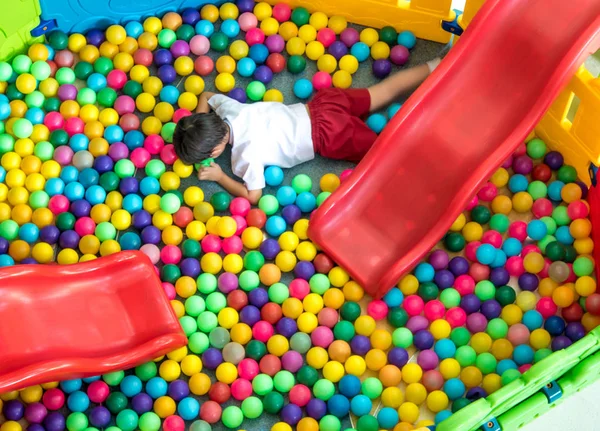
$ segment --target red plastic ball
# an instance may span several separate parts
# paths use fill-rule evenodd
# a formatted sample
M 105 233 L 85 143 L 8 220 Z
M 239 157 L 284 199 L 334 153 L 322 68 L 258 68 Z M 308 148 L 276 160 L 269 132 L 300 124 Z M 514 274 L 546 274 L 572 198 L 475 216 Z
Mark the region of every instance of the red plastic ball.
M 469 271 L 469 275 L 477 282 L 488 279 L 490 274 L 490 268 L 487 266 L 476 262 L 471 265 Z
M 331 75 L 323 71 L 319 71 L 313 76 L 312 81 L 314 89 L 318 91 L 319 90 L 329 88 L 332 86 L 332 79 Z
M 127 82 L 127 75 L 123 70 L 115 69 L 108 73 L 107 78 L 107 85 L 111 88 L 118 90 L 122 89 Z
M 229 386 L 225 383 L 221 382 L 217 382 L 212 384 L 209 390 L 208 395 L 211 400 L 216 402 L 222 404 L 226 402 L 230 399 L 231 395 L 231 390 Z
M 64 124 L 64 119 L 60 113 L 61 112 L 49 112 L 44 118 L 44 125 L 48 128 L 50 132 L 63 128 Z
M 446 320 L 453 328 L 463 326 L 466 324 L 467 316 L 465 311 L 461 308 L 457 307 L 453 307 L 448 310 L 445 317 Z
M 64 130 L 71 136 L 75 135 L 76 134 L 80 134 L 84 132 L 85 124 L 83 120 L 78 117 L 70 117 L 65 123 Z
M 190 208 L 186 207 L 181 207 L 173 216 L 173 220 L 175 224 L 181 228 L 185 228 L 190 222 L 194 220 L 193 212 Z
M 141 49 L 136 50 L 134 54 L 133 55 L 134 63 L 138 65 L 142 65 L 148 67 L 152 65 L 153 59 L 153 55 L 151 51 L 147 49 L 143 48 L 139 48 Z
M 69 200 L 63 195 L 55 195 L 50 198 L 48 205 L 48 207 L 53 214 L 57 215 L 67 211 L 69 207 Z
M 388 313 L 388 306 L 384 301 L 380 300 L 372 300 L 367 307 L 367 312 L 369 316 L 376 320 L 380 320 L 385 319 Z
M 502 244 L 503 240 L 502 235 L 498 232 L 493 230 L 489 230 L 489 231 L 484 232 L 481 243 L 490 244 L 497 248 L 500 248 Z
M 222 250 L 227 254 L 240 254 L 243 249 L 243 243 L 240 237 L 236 235 L 223 239 L 221 244 Z
M 182 254 L 181 250 L 177 246 L 173 245 L 167 245 L 161 249 L 160 255 L 161 261 L 165 264 L 177 264 L 181 260 Z
M 469 260 L 473 262 L 477 262 L 476 252 L 481 243 L 480 241 L 473 241 L 469 243 L 468 243 L 465 248 L 465 257 Z
M 585 305 L 587 311 L 591 314 L 596 316 L 600 315 L 600 294 L 596 293 L 594 293 L 586 298 Z
M 533 180 L 541 181 L 543 182 L 547 182 L 551 179 L 552 172 L 548 165 L 542 163 L 537 165 L 533 168 L 532 175 Z
M 454 286 L 461 296 L 464 296 L 473 293 L 475 288 L 475 281 L 471 276 L 467 274 L 459 275 L 455 280 Z
M 572 202 L 568 205 L 567 210 L 568 215 L 571 220 L 582 219 L 587 217 L 589 213 L 589 209 L 587 205 L 582 201 L 577 200 Z
M 90 400 L 95 403 L 100 403 L 104 402 L 110 393 L 110 388 L 105 382 L 101 380 L 97 380 L 89 384 L 87 390 L 87 394 Z
M 424 310 L 424 314 L 427 319 L 431 322 L 438 319 L 442 319 L 445 314 L 445 306 L 441 301 L 437 300 L 433 300 L 425 304 Z
M 194 63 L 194 68 L 197 74 L 201 76 L 207 76 L 213 71 L 214 67 L 214 61 L 210 57 L 206 56 L 199 56 Z
M 471 210 L 476 206 L 478 205 L 479 201 L 478 197 L 476 196 L 475 195 L 467 205 L 466 210 L 470 211 Z
M 529 244 L 525 246 L 524 246 L 521 253 L 521 256 L 524 257 L 528 254 L 531 253 L 541 253 L 541 251 L 539 247 L 537 245 L 533 244 Z
M 168 165 L 173 165 L 177 159 L 178 158 L 173 144 L 168 144 L 164 146 L 160 152 L 160 157 L 163 162 Z
M 485 202 L 490 202 L 497 196 L 498 192 L 498 190 L 496 186 L 490 182 L 487 182 L 479 191 L 477 196 L 481 200 Z
M 273 53 L 268 56 L 266 61 L 266 65 L 270 68 L 273 73 L 278 73 L 282 72 L 285 68 L 286 64 L 286 60 L 284 56 L 279 53 Z
M 270 302 L 266 304 L 261 308 L 261 317 L 264 321 L 268 322 L 273 325 L 274 325 L 281 319 L 283 315 L 281 307 L 277 303 Z
M 316 272 L 324 274 L 328 274 L 330 270 L 334 267 L 334 263 L 330 257 L 324 253 L 320 253 L 316 255 L 316 256 L 313 262 Z
M 568 322 L 577 322 L 581 321 L 584 313 L 583 309 L 579 303 L 575 302 L 567 307 L 562 309 L 561 313 L 563 318 Z
M 134 99 L 132 97 L 125 95 L 121 95 L 116 99 L 113 107 L 119 115 L 123 115 L 127 113 L 131 113 L 135 112 L 136 107 Z
M 231 217 L 235 220 L 237 228 L 235 234 L 235 235 L 240 236 L 241 236 L 243 232 L 247 227 L 248 226 L 246 220 L 243 216 L 238 215 L 234 215 Z
M 403 303 L 403 307 L 409 316 L 415 316 L 420 315 L 424 308 L 424 302 L 422 298 L 416 295 L 410 295 L 405 298 Z
M 49 410 L 58 410 L 62 408 L 64 404 L 65 400 L 65 395 L 61 389 L 55 388 L 48 389 L 43 395 L 42 400 L 45 407 Z
M 192 114 L 189 110 L 181 108 L 175 111 L 173 115 L 173 121 L 174 123 L 178 123 L 182 118 L 189 116 L 193 115 Z
M 139 147 L 133 150 L 130 155 L 130 159 L 136 168 L 144 168 L 151 159 L 151 154 L 144 148 Z
M 551 297 L 542 297 L 538 302 L 536 306 L 536 310 L 541 314 L 544 319 L 546 319 L 556 314 L 558 308 L 553 301 Z
M 299 406 L 304 407 L 310 401 L 311 397 L 311 393 L 310 389 L 306 386 L 301 384 L 297 384 L 290 390 L 289 394 L 289 398 L 290 402 Z
M 159 154 L 163 148 L 165 144 L 164 139 L 159 135 L 154 134 L 147 136 L 144 142 L 144 147 L 150 154 L 155 155 Z
M 301 300 L 310 293 L 310 285 L 306 280 L 302 279 L 294 279 L 289 286 L 289 292 L 290 296 Z
M 201 241 L 202 249 L 204 253 L 211 253 L 209 252 L 219 253 L 222 247 L 221 244 L 221 239 L 217 235 L 211 234 L 207 234 Z
M 255 377 L 260 373 L 260 369 L 258 363 L 254 359 L 250 358 L 244 358 L 238 365 L 238 373 L 240 377 L 244 379 L 251 380 Z
M 263 228 L 266 222 L 266 214 L 261 210 L 256 208 L 249 211 L 246 217 L 246 220 L 249 226 L 257 227 L 259 228 Z
M 242 378 L 238 378 L 232 383 L 231 388 L 231 393 L 232 397 L 236 399 L 241 401 L 252 395 L 253 390 L 252 385 L 250 381 Z
M 245 38 L 246 42 L 249 46 L 251 46 L 263 43 L 265 39 L 265 35 L 263 31 L 259 28 L 252 28 L 247 31 Z
M 247 295 L 244 291 L 240 290 L 234 290 L 227 295 L 227 303 L 229 307 L 233 308 L 237 311 L 239 311 L 248 304 L 248 299 Z
M 266 374 L 272 377 L 280 371 L 282 367 L 280 358 L 276 356 L 271 354 L 267 354 L 261 358 L 260 363 L 259 361 L 259 366 L 261 373 Z
M 537 219 L 547 216 L 551 216 L 553 210 L 553 206 L 550 200 L 546 198 L 538 198 L 533 204 L 532 208 L 532 212 Z
M 527 223 L 520 221 L 515 221 L 509 226 L 508 233 L 509 237 L 515 238 L 520 241 L 524 241 L 527 237 Z
M 424 373 L 422 379 L 422 384 L 424 385 L 428 392 L 433 392 L 431 391 L 439 390 L 443 387 L 444 383 L 444 379 L 441 373 L 437 370 L 429 370 Z
M 140 126 L 140 120 L 135 114 L 131 113 L 127 113 L 122 116 L 119 121 L 119 124 L 125 133 L 134 130 L 138 130 Z
M 510 275 L 516 277 L 522 275 L 525 271 L 523 264 L 523 259 L 519 256 L 512 256 L 507 259 L 505 266 Z
M 232 215 L 239 215 L 243 217 L 247 216 L 247 215 L 251 209 L 251 205 L 248 199 L 241 197 L 235 197 L 231 202 L 229 208 Z
M 273 18 L 274 18 L 280 23 L 282 23 L 289 20 L 291 16 L 292 11 L 290 6 L 284 3 L 278 3 L 273 7 L 272 14 Z
M 213 401 L 207 401 L 202 404 L 200 410 L 200 419 L 204 420 L 210 424 L 214 424 L 218 422 L 221 418 L 222 410 L 221 406 L 217 403 Z
M 253 326 L 252 331 L 253 337 L 259 341 L 266 343 L 269 339 L 274 333 L 274 329 L 272 325 L 265 321 L 261 320 Z
M 342 183 L 352 174 L 353 170 L 354 169 L 346 169 L 340 174 L 339 179 L 340 177 L 340 182 Z
M 63 50 L 56 52 L 54 59 L 55 62 L 58 67 L 67 67 L 69 68 L 73 66 L 74 62 L 74 56 L 72 52 L 68 50 Z
M 179 416 L 173 415 L 167 417 L 163 422 L 162 427 L 163 431 L 185 431 L 185 421 Z

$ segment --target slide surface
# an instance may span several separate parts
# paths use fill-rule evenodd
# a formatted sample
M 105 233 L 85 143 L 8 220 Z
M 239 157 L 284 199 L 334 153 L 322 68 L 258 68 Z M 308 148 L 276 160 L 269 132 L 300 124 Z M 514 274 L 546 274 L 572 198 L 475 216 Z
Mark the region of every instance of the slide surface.
M 46 382 L 98 375 L 135 366 L 160 356 L 186 344 L 187 340 L 150 261 L 143 253 L 130 251 L 120 253 L 84 263 L 66 266 L 50 265 L 20 265 L 0 269 L 0 346 L 2 359 L 0 363 L 0 393 Z
M 309 236 L 373 296 L 381 297 L 438 242 L 481 185 L 524 140 L 585 58 L 600 47 L 600 0 L 487 0 L 459 41 L 436 70 L 409 99 L 384 130 L 371 150 L 349 178 L 313 215 L 309 229 Z

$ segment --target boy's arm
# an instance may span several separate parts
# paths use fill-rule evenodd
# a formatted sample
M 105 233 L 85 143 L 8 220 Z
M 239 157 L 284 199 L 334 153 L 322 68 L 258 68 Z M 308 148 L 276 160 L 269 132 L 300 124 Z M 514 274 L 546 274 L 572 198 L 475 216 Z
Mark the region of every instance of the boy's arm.
M 234 196 L 247 198 L 252 205 L 256 205 L 262 195 L 262 190 L 248 190 L 244 184 L 233 179 L 223 172 L 219 165 L 213 162 L 209 167 L 205 167 L 200 170 L 198 177 L 201 180 L 211 180 L 216 182 Z
M 196 113 L 207 113 L 210 111 L 210 107 L 208 103 L 211 97 L 215 95 L 215 93 L 214 93 L 206 91 L 199 96 L 199 100 L 198 105 L 196 111 Z

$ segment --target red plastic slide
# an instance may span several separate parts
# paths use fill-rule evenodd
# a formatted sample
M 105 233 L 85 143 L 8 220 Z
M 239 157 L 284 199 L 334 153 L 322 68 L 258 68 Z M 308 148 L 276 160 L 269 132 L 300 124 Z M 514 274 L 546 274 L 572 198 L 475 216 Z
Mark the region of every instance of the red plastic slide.
M 71 266 L 45 265 L 21 265 L 0 269 L 0 393 L 50 381 L 87 377 L 136 366 L 185 345 L 187 340 L 150 261 L 143 253 L 130 251 Z
M 315 213 L 309 228 L 309 236 L 375 297 L 381 297 L 437 243 L 482 184 L 524 140 L 557 95 L 587 56 L 600 47 L 600 0 L 488 0 L 460 39 L 437 69 L 409 99 L 384 130 L 373 147 L 351 176 Z

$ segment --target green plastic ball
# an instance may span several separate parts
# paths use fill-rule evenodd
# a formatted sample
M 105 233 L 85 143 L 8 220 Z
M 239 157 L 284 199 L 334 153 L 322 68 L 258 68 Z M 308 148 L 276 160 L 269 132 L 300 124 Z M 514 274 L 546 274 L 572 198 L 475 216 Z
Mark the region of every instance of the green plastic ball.
M 316 199 L 317 207 L 321 206 L 321 205 L 331 194 L 331 192 L 322 192 L 318 194 Z
M 214 32 L 210 37 L 210 46 L 212 50 L 219 52 L 224 52 L 227 48 L 229 41 L 228 37 L 222 32 Z
M 545 253 L 548 258 L 553 261 L 558 261 L 564 259 L 566 253 L 565 248 L 561 243 L 557 241 L 553 241 L 546 245 Z
M 273 380 L 269 375 L 265 374 L 259 374 L 253 379 L 252 383 L 252 387 L 255 393 L 259 395 L 263 396 L 267 394 L 273 390 Z
M 116 173 L 110 171 L 104 173 L 100 176 L 99 183 L 107 192 L 117 190 L 120 182 L 120 179 Z
M 439 294 L 439 288 L 435 283 L 431 282 L 425 282 L 421 283 L 418 289 L 417 294 L 426 302 L 433 300 L 437 298 Z
M 60 85 L 68 84 L 72 84 L 74 83 L 76 78 L 73 70 L 69 68 L 65 67 L 60 67 L 57 71 L 55 75 L 55 78 Z
M 558 206 L 553 210 L 552 215 L 552 217 L 558 226 L 565 226 L 571 223 L 571 220 L 568 214 L 566 206 Z
M 105 76 L 114 69 L 114 66 L 112 62 L 113 61 L 106 57 L 99 57 L 94 63 L 94 71 L 101 74 Z
M 178 197 L 172 193 L 165 193 L 160 200 L 160 209 L 169 214 L 173 214 L 177 212 L 181 207 L 181 203 Z
M 258 398 L 254 396 L 250 396 L 242 401 L 241 408 L 243 414 L 246 418 L 251 419 L 255 419 L 259 417 L 263 412 L 263 405 L 262 401 Z
M 496 358 L 490 353 L 484 352 L 477 356 L 475 364 L 478 369 L 485 375 L 492 373 L 496 370 L 497 362 Z
M 274 195 L 266 194 L 261 197 L 258 203 L 258 207 L 268 216 L 275 214 L 279 208 L 279 203 L 277 199 Z
M 508 325 L 505 321 L 500 318 L 496 318 L 489 321 L 487 327 L 486 331 L 494 340 L 504 338 L 507 336 L 508 330 Z
M 532 181 L 528 186 L 527 192 L 531 195 L 534 200 L 535 200 L 546 197 L 547 195 L 547 187 L 545 183 L 541 181 L 535 180 L 537 181 Z
M 575 182 L 577 179 L 577 172 L 575 168 L 569 165 L 563 165 L 563 166 L 559 168 L 557 175 L 558 180 L 563 182 L 566 184 Z
M 295 379 L 293 374 L 289 371 L 285 370 L 281 370 L 275 374 L 274 379 L 274 386 L 276 390 L 280 392 L 285 393 L 289 392 L 295 384 Z
M 45 141 L 41 141 L 36 144 L 34 148 L 34 155 L 39 158 L 43 162 L 52 159 L 54 150 L 54 147 L 49 142 Z M 0 153 L 2 153 L 2 146 L 0 142 Z
M 92 105 L 96 103 L 97 96 L 94 90 L 91 89 L 86 87 L 87 88 L 84 88 L 80 89 L 77 95 L 77 101 L 81 106 L 88 105 Z
M 143 88 L 141 84 L 136 81 L 130 80 L 124 85 L 123 89 L 123 93 L 133 98 L 134 100 L 138 96 L 143 92 Z
M 43 107 L 45 111 L 48 112 L 54 112 L 59 111 L 60 105 L 61 103 L 59 99 L 54 97 L 53 97 L 45 99 Z
M 242 410 L 238 406 L 232 405 L 225 408 L 222 413 L 222 421 L 225 426 L 232 429 L 236 429 L 242 424 L 244 417 Z
M 313 385 L 313 393 L 315 397 L 325 401 L 329 400 L 335 393 L 335 385 L 331 381 L 324 379 L 320 379 Z
M 456 289 L 452 288 L 447 288 L 442 291 L 440 295 L 440 300 L 444 305 L 446 309 L 459 306 L 461 298 L 460 293 Z
M 66 131 L 62 130 L 63 129 L 59 129 L 54 131 L 50 134 L 50 142 L 55 148 L 59 146 L 65 145 L 67 144 L 69 140 L 69 136 Z
M 304 354 L 312 347 L 312 342 L 310 337 L 307 333 L 297 332 L 291 337 L 290 342 L 290 348 L 295 351 L 299 353 Z
M 67 418 L 66 422 L 66 426 L 67 430 L 72 431 L 81 431 L 85 430 L 88 426 L 88 421 L 87 417 L 84 413 L 78 412 L 72 412 Z
M 208 310 L 216 314 L 220 311 L 227 306 L 227 302 L 226 298 L 224 294 L 220 292 L 213 292 L 207 296 L 205 301 L 207 310 Z
M 458 327 L 451 330 L 450 338 L 454 343 L 457 347 L 466 346 L 470 341 L 471 335 L 468 329 L 464 327 Z
M 178 40 L 183 40 L 187 42 L 188 42 L 196 35 L 194 27 L 188 24 L 182 24 L 176 31 L 176 35 Z
M 390 310 L 389 310 L 387 318 L 389 323 L 395 328 L 399 328 L 404 326 L 408 320 L 408 315 L 405 309 L 398 307 L 396 307 Z M 345 341 L 350 341 L 349 339 Z M 340 322 L 341 323 L 344 321 Z
M 32 65 L 32 60 L 26 55 L 22 54 L 15 57 L 12 62 L 12 68 L 16 74 L 29 73 Z
M 218 326 L 218 322 L 216 314 L 210 311 L 204 311 L 199 315 L 197 319 L 198 329 L 205 333 L 209 333 Z
M 259 276 L 256 272 L 248 270 L 244 270 L 240 275 L 238 280 L 240 288 L 243 290 L 248 291 L 252 290 L 258 287 L 260 282 Z
M 131 160 L 127 159 L 121 159 L 115 163 L 114 167 L 114 171 L 120 178 L 133 177 L 135 173 L 135 166 Z
M 353 322 L 361 315 L 361 309 L 358 303 L 352 301 L 348 301 L 343 304 L 340 310 L 340 315 L 342 319 L 347 320 Z
M 49 195 L 43 190 L 37 190 L 32 192 L 29 198 L 29 203 L 32 209 L 45 208 L 47 207 L 50 199 Z
M 508 286 L 501 286 L 496 289 L 495 299 L 499 302 L 502 307 L 514 303 L 516 299 L 516 292 L 512 287 Z
M 119 428 L 123 431 L 133 431 L 137 429 L 139 417 L 133 410 L 129 409 L 125 409 L 118 413 L 116 419 L 116 423 Z
M 381 394 L 383 390 L 383 386 L 380 380 L 374 377 L 369 377 L 363 381 L 361 387 L 361 392 L 365 395 L 372 400 L 378 398 Z
M 413 334 L 408 328 L 402 327 L 394 330 L 392 334 L 392 341 L 395 347 L 400 347 L 406 349 L 412 345 L 413 341 Z
M 200 243 L 196 240 L 192 239 L 188 239 L 183 242 L 182 247 L 182 255 L 187 258 L 198 258 L 201 253 L 201 247 Z
M 489 224 L 491 229 L 496 231 L 500 233 L 504 233 L 508 230 L 510 223 L 510 219 L 506 215 L 498 213 L 493 215 L 490 220 Z
M 571 245 L 566 245 L 565 248 L 565 254 L 564 261 L 568 263 L 573 263 L 577 257 L 577 252 L 573 246 Z
M 294 9 L 291 16 L 291 20 L 300 28 L 300 27 L 309 23 L 310 17 L 310 13 L 306 8 L 302 7 L 297 7 L 299 8 Z
M 469 399 L 465 398 L 460 398 L 452 402 L 452 407 L 451 411 L 454 413 L 464 408 L 470 404 L 471 402 Z
M 100 222 L 96 227 L 95 234 L 101 242 L 111 239 L 115 239 L 117 231 L 115 227 L 109 222 Z
M 249 83 L 246 89 L 246 93 L 249 99 L 253 101 L 258 101 L 262 100 L 264 95 L 266 91 L 266 87 L 262 82 L 258 81 L 253 81 Z
M 398 34 L 394 27 L 388 26 L 384 27 L 380 30 L 380 40 L 388 44 L 389 45 L 393 45 L 397 43 L 397 40 Z
M 379 431 L 379 424 L 377 420 L 374 416 L 370 415 L 364 415 L 359 418 L 357 422 L 357 431 Z
M 147 176 L 150 176 L 158 179 L 162 174 L 166 172 L 166 168 L 165 163 L 158 159 L 153 159 L 148 162 L 145 167 L 145 172 Z
M 263 402 L 264 410 L 268 413 L 273 414 L 277 414 L 283 408 L 284 402 L 284 397 L 279 393 L 274 391 L 269 393 L 263 398 Z M 252 340 L 255 341 L 257 340 Z
M 107 87 L 102 89 L 98 92 L 97 100 L 98 98 L 98 104 L 103 107 L 113 107 L 114 104 L 118 96 L 117 92 L 111 88 Z
M 482 302 L 487 300 L 494 299 L 496 292 L 496 288 L 492 282 L 488 280 L 482 280 L 476 284 L 474 293 Z
M 181 276 L 181 272 L 177 265 L 172 264 L 164 265 L 161 271 L 161 280 L 174 284 Z
M 158 34 L 158 43 L 160 47 L 169 49 L 173 43 L 177 40 L 177 37 L 176 32 L 170 29 L 162 29 Z
M 489 209 L 487 207 L 480 205 L 476 205 L 471 211 L 471 216 L 472 220 L 480 224 L 486 224 L 490 221 L 491 217 L 491 213 Z
M 538 241 L 537 245 L 543 253 L 546 253 L 546 249 L 547 245 L 551 243 L 556 241 L 555 237 L 551 235 L 546 235 L 545 237 Z
M 44 106 L 45 100 L 45 96 L 40 92 L 36 90 L 36 91 L 33 92 L 25 96 L 25 102 L 29 108 L 41 108 Z
M 60 214 L 56 218 L 55 223 L 59 230 L 63 231 L 67 230 L 71 230 L 74 228 L 76 220 L 75 216 L 69 212 L 65 212 Z
M 304 192 L 310 192 L 312 188 L 312 180 L 308 175 L 304 174 L 297 174 L 292 180 L 291 186 L 295 190 L 297 194 Z
M 514 369 L 508 369 L 502 374 L 501 378 L 501 382 L 503 386 L 505 386 L 514 381 L 518 379 L 521 375 L 521 374 L 518 370 Z
M 527 153 L 532 159 L 541 159 L 546 153 L 547 149 L 546 145 L 540 138 L 535 138 L 528 142 L 526 147 Z
M 231 196 L 227 192 L 222 191 L 215 193 L 211 196 L 210 203 L 214 207 L 215 211 L 221 211 L 219 212 L 225 211 L 228 209 L 231 202 Z
M 161 427 L 161 419 L 156 413 L 152 412 L 146 412 L 140 416 L 138 425 L 141 431 L 159 431 Z
M 13 151 L 14 147 L 15 140 L 14 139 L 11 135 L 7 134 L 1 134 L 0 137 L 0 154 L 4 154 L 4 153 Z
M 106 398 L 105 404 L 108 409 L 111 413 L 116 414 L 123 410 L 127 407 L 128 401 L 127 397 L 121 392 L 113 392 Z M 109 385 L 112 386 L 117 386 L 115 385 Z
M 557 225 L 555 221 L 550 217 L 545 216 L 540 219 L 546 226 L 547 230 L 548 235 L 554 235 L 557 229 Z
M 341 320 L 335 325 L 333 330 L 334 336 L 336 340 L 342 340 L 348 342 L 352 340 L 355 335 L 355 330 L 354 325 L 350 322 L 345 320 Z M 392 312 L 398 310 L 402 310 L 398 307 L 392 310 L 388 316 L 388 321 Z
M 173 135 L 175 131 L 176 127 L 176 123 L 170 122 L 165 124 L 164 124 L 161 130 L 161 136 L 165 142 L 170 143 L 172 143 L 173 139 Z
M 573 270 L 575 274 L 579 277 L 592 275 L 594 268 L 594 264 L 591 259 L 583 256 L 575 259 L 573 266 Z
M 304 365 L 297 371 L 297 379 L 299 384 L 302 384 L 308 387 L 313 387 L 318 380 L 319 380 L 319 376 L 318 371 L 314 368 L 308 365 Z
M 135 375 L 142 380 L 144 383 L 157 375 L 157 367 L 156 362 L 150 361 L 136 367 L 135 368 Z
M 33 131 L 33 124 L 27 118 L 21 118 L 14 122 L 13 127 L 13 134 L 18 138 L 22 139 L 30 137 Z
M 283 283 L 275 283 L 269 287 L 268 292 L 269 298 L 271 302 L 278 304 L 282 304 L 285 300 L 289 298 L 289 290 L 287 286 Z
M 477 354 L 473 348 L 467 345 L 462 346 L 458 347 L 455 354 L 455 358 L 459 363 L 463 367 L 467 367 L 475 364 L 476 358 L 477 358 Z
M 43 61 L 35 61 L 32 65 L 30 70 L 32 74 L 37 81 L 42 81 L 48 78 L 51 74 L 51 67 L 47 62 Z
M 51 47 L 55 50 L 65 50 L 68 46 L 68 38 L 67 34 L 60 30 L 53 30 L 47 37 L 48 42 Z
M 325 274 L 321 274 L 317 273 L 312 276 L 309 281 L 310 288 L 311 292 L 316 293 L 322 296 L 330 288 L 331 284 L 330 280 Z
M 84 61 L 80 61 L 75 65 L 74 70 L 76 78 L 80 79 L 81 80 L 87 80 L 87 79 L 94 71 L 93 65 L 88 62 Z
M 199 292 L 205 294 L 209 294 L 213 292 L 217 289 L 217 281 L 216 277 L 212 274 L 204 273 L 199 275 L 196 282 L 197 286 Z
M 447 250 L 453 252 L 457 252 L 462 251 L 465 247 L 466 243 L 465 239 L 462 234 L 456 232 L 452 232 L 447 234 L 444 238 L 444 245 Z
M 205 311 L 206 307 L 205 301 L 203 297 L 195 295 L 190 297 L 186 299 L 185 304 L 185 310 L 187 315 L 194 317 L 196 317 L 204 311 Z
M 549 356 L 553 353 L 551 349 L 550 349 L 544 348 L 546 349 L 541 349 L 535 352 L 534 357 L 534 363 L 537 363 Z
M 113 372 L 102 375 L 102 380 L 110 386 L 115 386 L 119 385 L 125 376 L 125 375 L 124 371 L 117 371 Z M 118 394 L 123 395 L 122 393 L 116 392 Z
M 288 60 L 287 67 L 288 71 L 293 74 L 298 74 L 304 71 L 306 67 L 306 61 L 304 57 L 302 56 L 295 55 L 290 57 Z
M 11 65 L 7 62 L 1 61 L 0 64 L 0 81 L 2 81 L 7 82 L 11 77 L 13 73 L 13 69 Z
M 188 342 L 188 347 L 193 353 L 200 354 L 207 350 L 211 346 L 207 335 L 201 332 L 196 332 L 189 337 Z

